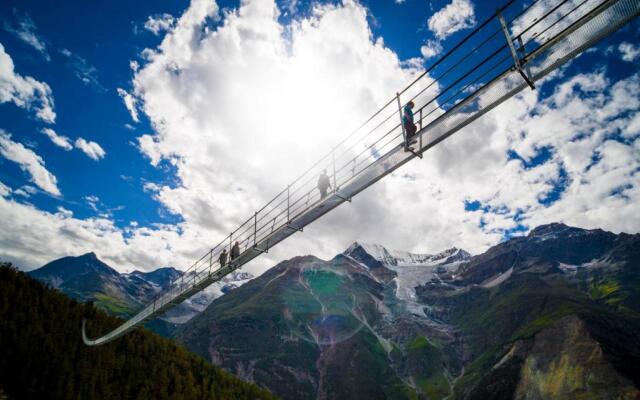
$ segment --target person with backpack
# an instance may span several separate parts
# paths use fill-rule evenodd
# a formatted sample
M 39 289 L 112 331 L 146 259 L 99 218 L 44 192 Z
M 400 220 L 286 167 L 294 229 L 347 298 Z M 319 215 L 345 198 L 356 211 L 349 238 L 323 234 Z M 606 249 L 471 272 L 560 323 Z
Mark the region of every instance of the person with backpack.
M 234 261 L 240 254 L 239 243 L 240 242 L 236 241 L 231 249 L 230 256 L 231 261 Z
M 228 254 L 225 247 L 220 254 L 219 257 L 219 262 L 221 267 L 223 267 L 226 265 L 227 261 Z
M 327 174 L 326 169 L 324 169 L 318 179 L 317 187 L 320 192 L 321 198 L 321 200 L 327 197 L 327 191 L 331 188 L 330 181 L 330 180 Z
M 414 118 L 413 109 L 415 105 L 413 101 L 409 101 L 403 109 L 403 116 L 402 120 L 404 128 L 406 135 L 406 139 L 407 145 L 412 144 L 412 140 L 417 131 L 417 127 L 414 123 Z

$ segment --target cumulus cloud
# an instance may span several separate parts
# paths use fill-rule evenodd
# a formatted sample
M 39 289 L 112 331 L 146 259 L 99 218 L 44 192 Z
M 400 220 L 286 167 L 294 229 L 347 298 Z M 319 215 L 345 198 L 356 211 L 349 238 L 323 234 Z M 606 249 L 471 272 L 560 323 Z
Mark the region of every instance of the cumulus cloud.
M 35 187 L 27 185 L 25 185 L 12 192 L 15 194 L 23 197 L 28 198 L 37 193 L 38 191 Z
M 175 22 L 175 18 L 169 14 L 166 13 L 162 14 L 158 14 L 151 16 L 149 16 L 143 27 L 157 36 L 164 32 L 168 31 L 173 28 Z
M 69 138 L 65 136 L 57 134 L 53 129 L 49 128 L 43 128 L 42 131 L 54 144 L 62 148 L 67 151 L 74 149 Z
M 83 138 L 79 138 L 74 142 L 75 147 L 85 153 L 89 157 L 94 160 L 97 161 L 103 158 L 106 153 L 98 143 L 92 141 L 88 141 Z
M 144 182 L 144 189 L 181 220 L 179 224 L 118 228 L 110 218 L 77 219 L 65 212 L 47 213 L 29 206 L 0 198 L 0 218 L 11 226 L 44 226 L 33 239 L 17 240 L 24 232 L 0 232 L 0 247 L 8 258 L 26 260 L 25 265 L 35 266 L 60 256 L 94 250 L 118 269 L 188 265 L 260 207 L 315 160 L 421 71 L 413 64 L 402 61 L 370 32 L 365 8 L 356 3 L 315 6 L 311 14 L 284 27 L 279 21 L 279 11 L 274 2 L 249 0 L 225 14 L 225 22 L 211 31 L 203 28 L 219 14 L 215 2 L 195 0 L 156 49 L 144 51 L 147 57 L 133 77 L 133 94 L 152 125 L 154 132 L 138 137 L 138 147 L 160 169 L 170 162 L 177 175 L 171 186 L 160 182 Z M 303 254 L 331 257 L 354 240 L 376 241 L 399 249 L 433 252 L 456 245 L 477 253 L 502 240 L 505 232 L 523 224 L 527 228 L 556 220 L 584 227 L 602 227 L 616 232 L 640 230 L 638 218 L 640 197 L 637 180 L 639 133 L 638 74 L 613 82 L 604 69 L 578 74 L 542 92 L 526 91 L 427 152 L 423 160 L 411 162 L 317 222 L 258 259 L 250 268 L 260 269 L 286 257 Z M 546 148 L 547 161 L 533 166 L 532 162 Z M 478 202 L 479 209 L 467 209 L 464 202 Z
M 171 265 L 184 266 L 198 254 L 190 252 L 181 238 L 186 233 L 179 234 L 179 227 L 163 227 L 159 229 L 139 228 L 133 227 L 123 230 L 116 227 L 111 219 L 100 217 L 81 219 L 75 218 L 70 210 L 61 207 L 55 212 L 42 211 L 29 204 L 24 204 L 0 196 L 0 218 L 5 226 L 11 229 L 0 229 L 0 260 L 14 262 L 19 268 L 30 269 L 41 266 L 55 258 L 95 251 L 99 257 L 122 271 L 129 271 L 133 268 L 149 269 L 150 266 Z M 201 241 L 205 238 L 190 236 L 192 241 Z
M 436 56 L 441 53 L 443 49 L 441 44 L 437 41 L 432 40 L 428 40 L 423 46 L 421 46 L 420 52 L 424 59 L 432 58 Z
M 17 106 L 29 110 L 35 109 L 37 118 L 45 122 L 50 123 L 55 122 L 56 115 L 54 111 L 54 101 L 50 87 L 46 83 L 40 82 L 29 76 L 23 77 L 15 72 L 12 58 L 6 52 L 4 46 L 0 43 L 0 103 L 12 102 Z
M 354 2 L 338 6 L 316 6 L 311 17 L 294 22 L 285 40 L 274 3 L 245 1 L 239 10 L 227 13 L 225 23 L 216 30 L 203 34 L 201 26 L 218 13 L 210 2 L 195 1 L 156 50 L 147 50 L 148 62 L 134 75 L 134 92 L 144 113 L 148 115 L 156 132 L 138 137 L 139 147 L 155 166 L 168 160 L 176 167 L 179 186 L 154 185 L 152 193 L 169 211 L 185 219 L 183 229 L 200 231 L 221 238 L 287 184 L 299 170 L 347 134 L 354 121 L 363 120 L 414 75 L 392 52 L 372 37 L 366 19 L 366 10 Z M 556 158 L 540 167 L 529 169 L 518 160 L 507 157 L 514 148 L 523 158 L 531 157 L 537 147 L 521 148 L 520 128 L 526 121 L 539 119 L 535 91 L 512 101 L 509 112 L 490 115 L 467 128 L 464 139 L 453 138 L 433 150 L 422 164 L 412 164 L 409 176 L 397 172 L 366 191 L 350 206 L 344 206 L 307 229 L 309 235 L 298 236 L 270 253 L 265 262 L 301 252 L 330 256 L 349 240 L 363 239 L 416 250 L 437 251 L 456 244 L 478 252 L 502 239 L 504 232 L 522 223 L 530 225 L 543 219 L 532 215 L 547 206 L 540 203 L 563 180 L 576 181 L 562 152 L 549 143 Z M 569 116 L 575 111 L 567 107 L 583 96 L 606 93 L 605 77 L 598 75 L 578 77 L 560 89 L 548 105 Z M 495 212 L 472 212 L 465 210 L 465 200 L 478 200 Z M 575 213 L 550 214 L 548 221 L 575 218 Z M 602 226 L 619 231 L 624 225 L 602 220 Z M 438 16 L 458 15 L 451 10 L 465 7 L 454 1 L 454 6 Z M 500 176 L 501 186 L 481 184 Z M 507 120 L 505 114 L 523 119 L 515 121 Z M 441 29 L 442 35 L 454 28 Z M 520 222 L 513 219 L 519 212 Z
M 17 27 L 5 21 L 4 25 L 4 29 L 35 49 L 42 54 L 46 61 L 50 61 L 50 57 L 47 51 L 45 41 L 36 32 L 36 25 L 27 13 L 21 17 L 15 8 L 13 12 L 15 18 L 17 19 Z
M 122 99 L 126 107 L 130 114 L 133 121 L 139 122 L 136 100 L 134 96 L 133 96 L 122 88 L 118 88 L 117 91 L 119 95 Z M 137 66 L 134 70 L 134 72 L 137 71 Z
M 103 158 L 107 154 L 98 143 L 81 138 L 77 138 L 74 143 L 66 136 L 57 134 L 52 128 L 44 128 L 42 131 L 53 143 L 67 151 L 71 151 L 74 147 L 84 153 L 92 159 L 97 161 Z
M 4 184 L 5 183 L 0 182 L 0 197 L 6 197 L 11 194 L 12 190 L 11 188 Z
M 618 49 L 622 55 L 622 60 L 629 62 L 635 62 L 640 56 L 640 47 L 627 42 L 624 42 L 619 45 Z
M 453 1 L 430 17 L 427 23 L 428 27 L 435 35 L 439 39 L 443 39 L 461 30 L 473 27 L 476 23 L 473 5 L 470 0 L 453 0 Z
M 46 169 L 43 159 L 32 150 L 27 148 L 23 144 L 12 141 L 10 135 L 0 129 L 0 155 L 7 159 L 16 163 L 24 171 L 30 175 L 30 180 L 40 188 L 46 192 L 59 197 L 61 194 L 57 186 L 57 180 L 55 176 Z
M 195 1 L 156 50 L 147 52 L 149 61 L 140 68 L 134 79 L 134 90 L 142 110 L 148 115 L 157 132 L 137 138 L 140 149 L 156 166 L 164 160 L 175 163 L 181 184 L 176 187 L 163 186 L 155 195 L 169 211 L 185 218 L 192 227 L 205 231 L 227 232 L 296 176 L 292 165 L 303 166 L 338 141 L 388 98 L 390 92 L 410 81 L 417 71 L 413 68 L 403 69 L 397 56 L 372 35 L 367 22 L 366 10 L 358 4 L 316 6 L 311 17 L 295 21 L 286 36 L 278 19 L 279 12 L 274 2 L 246 1 L 238 10 L 227 13 L 225 24 L 203 36 L 201 26 L 217 15 L 217 8 L 209 1 Z M 286 154 L 286 161 L 276 154 Z

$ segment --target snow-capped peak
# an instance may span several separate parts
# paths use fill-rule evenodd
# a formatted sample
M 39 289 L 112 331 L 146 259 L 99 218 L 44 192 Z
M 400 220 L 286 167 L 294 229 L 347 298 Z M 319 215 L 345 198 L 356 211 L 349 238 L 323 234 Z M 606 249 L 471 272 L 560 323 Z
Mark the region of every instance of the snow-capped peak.
M 361 242 L 355 242 L 342 253 L 346 255 L 351 255 L 359 251 L 363 251 L 371 257 L 386 266 L 411 265 L 419 265 L 432 266 L 446 264 L 458 261 L 464 261 L 470 258 L 470 254 L 463 250 L 455 247 L 448 249 L 436 254 L 419 254 L 402 251 L 388 249 L 381 245 Z

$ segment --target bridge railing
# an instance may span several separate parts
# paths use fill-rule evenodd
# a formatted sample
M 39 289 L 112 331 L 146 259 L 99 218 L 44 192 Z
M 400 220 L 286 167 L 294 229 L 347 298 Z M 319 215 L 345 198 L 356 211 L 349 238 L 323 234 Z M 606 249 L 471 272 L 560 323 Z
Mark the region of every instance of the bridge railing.
M 526 70 L 528 58 L 574 22 L 610 0 L 559 0 L 550 5 L 549 0 L 538 0 L 527 2 L 511 0 L 465 37 L 455 46 L 421 73 L 407 86 L 291 183 L 271 200 L 187 269 L 182 276 L 173 282 L 166 291 L 158 295 L 149 306 L 127 323 L 136 324 L 220 270 L 219 255 L 225 248 L 229 255 L 234 242 L 238 242 L 242 253 L 248 250 L 269 251 L 269 237 L 280 229 L 302 229 L 294 224 L 296 218 L 323 202 L 317 189 L 317 178 L 324 169 L 331 181 L 331 195 L 342 196 L 340 189 L 371 167 L 379 158 L 400 146 L 406 146 L 401 119 L 401 110 L 410 100 L 415 103 L 414 113 L 419 130 L 436 122 L 452 109 L 488 84 L 515 67 L 513 49 Z M 475 101 L 466 102 L 456 115 L 446 117 L 454 119 L 463 118 L 463 114 L 472 113 L 482 107 L 482 97 L 478 96 Z M 501 23 L 501 17 L 506 24 L 506 32 Z

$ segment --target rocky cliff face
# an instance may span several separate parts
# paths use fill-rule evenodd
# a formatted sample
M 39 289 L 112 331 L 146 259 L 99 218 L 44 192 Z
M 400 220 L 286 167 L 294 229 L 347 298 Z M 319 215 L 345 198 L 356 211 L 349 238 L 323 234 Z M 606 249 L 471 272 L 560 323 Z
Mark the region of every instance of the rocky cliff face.
M 218 299 L 179 330 L 176 339 L 223 368 L 265 386 L 286 399 L 465 398 L 479 399 L 600 398 L 639 398 L 640 373 L 640 235 L 616 235 L 598 230 L 588 231 L 556 224 L 535 229 L 529 236 L 510 240 L 474 257 L 454 248 L 437 255 L 418 255 L 388 250 L 381 246 L 356 243 L 329 262 L 311 256 L 295 258 L 281 263 L 260 277 Z

